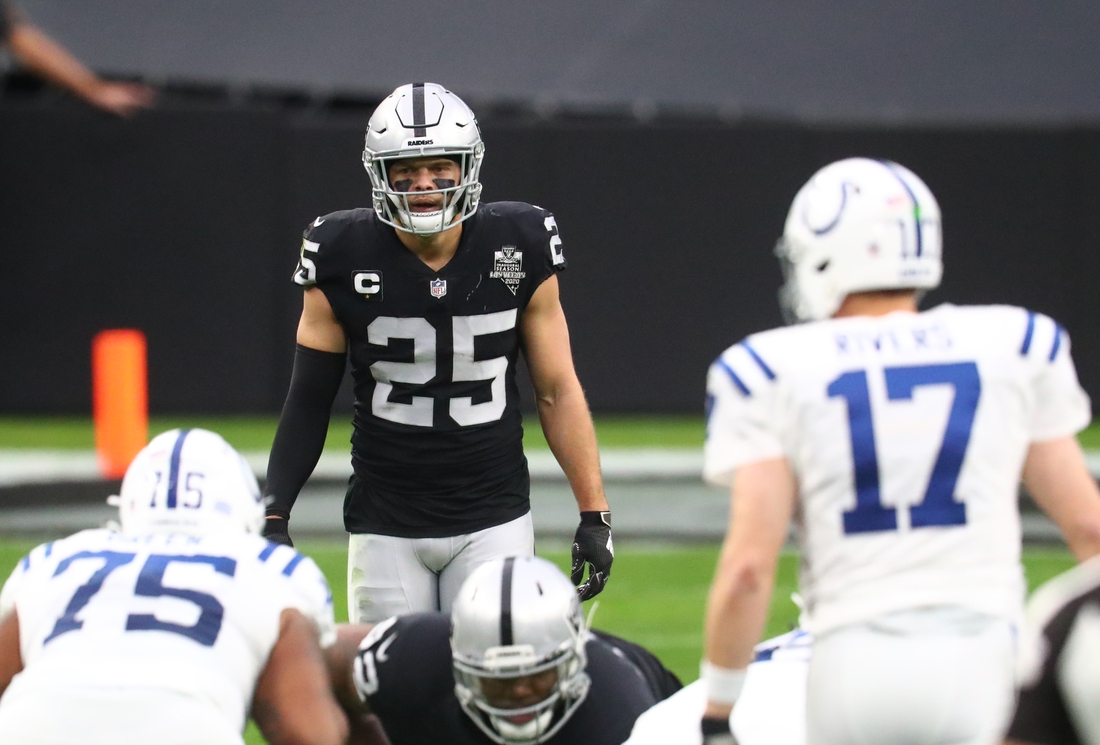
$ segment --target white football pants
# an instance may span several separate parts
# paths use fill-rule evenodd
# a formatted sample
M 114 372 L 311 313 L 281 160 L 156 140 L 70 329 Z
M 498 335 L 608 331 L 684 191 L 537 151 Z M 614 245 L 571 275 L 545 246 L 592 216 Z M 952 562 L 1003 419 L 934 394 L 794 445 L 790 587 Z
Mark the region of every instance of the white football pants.
M 0 707 L 0 742 L 4 745 L 176 745 L 245 745 L 240 733 L 211 702 L 165 690 L 130 688 L 104 688 L 66 687 L 62 680 L 48 690 L 20 690 L 6 692 Z
M 958 608 L 933 608 L 890 614 L 870 622 L 840 629 L 815 638 L 809 669 L 807 696 L 807 745 L 986 745 L 1000 741 L 1013 709 L 1014 687 L 1015 632 L 1011 623 Z
M 462 583 L 477 566 L 496 557 L 534 555 L 534 538 L 532 518 L 529 513 L 507 523 L 468 534 L 438 538 L 408 538 L 371 534 L 352 534 L 349 538 L 348 569 L 348 596 L 350 623 L 378 623 L 392 616 L 416 612 L 440 611 L 448 613 Z
M 745 686 L 731 717 L 731 726 L 739 745 L 805 745 L 805 722 L 806 660 L 779 660 L 753 663 L 749 666 Z M 697 680 L 641 714 L 634 724 L 630 738 L 622 745 L 702 745 L 700 722 L 706 706 L 706 691 L 704 682 Z

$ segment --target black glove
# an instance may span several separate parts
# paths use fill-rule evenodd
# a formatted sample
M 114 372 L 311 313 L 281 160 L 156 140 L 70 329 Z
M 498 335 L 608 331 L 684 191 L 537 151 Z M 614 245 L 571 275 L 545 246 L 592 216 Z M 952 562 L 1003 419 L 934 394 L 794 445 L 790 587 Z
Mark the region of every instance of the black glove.
M 580 524 L 575 534 L 572 550 L 571 580 L 578 588 L 580 599 L 585 601 L 599 594 L 607 583 L 614 556 L 610 525 L 611 520 L 609 511 L 586 511 L 580 513 Z M 583 583 L 586 562 L 590 567 L 588 580 Z
M 268 540 L 273 543 L 293 547 L 293 543 L 288 533 L 289 516 L 281 511 L 268 510 L 262 534 Z
M 701 729 L 703 737 L 703 745 L 738 745 L 738 742 L 731 730 L 728 718 L 710 718 L 704 716 L 701 722 Z

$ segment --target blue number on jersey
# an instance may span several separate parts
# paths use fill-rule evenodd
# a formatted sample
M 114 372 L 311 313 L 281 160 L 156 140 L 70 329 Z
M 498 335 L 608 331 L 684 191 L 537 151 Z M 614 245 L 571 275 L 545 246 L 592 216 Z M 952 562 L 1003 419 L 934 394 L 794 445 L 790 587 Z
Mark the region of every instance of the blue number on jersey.
M 171 562 L 209 564 L 216 572 L 232 577 L 236 569 L 236 561 L 230 558 L 201 555 L 164 555 L 152 554 L 146 561 L 136 582 L 134 595 L 146 597 L 157 597 L 166 596 L 179 598 L 197 604 L 202 612 L 193 627 L 161 621 L 151 614 L 132 614 L 127 617 L 126 631 L 161 630 L 183 635 L 205 646 L 213 646 L 220 630 L 224 615 L 224 607 L 213 595 L 191 590 L 163 586 L 164 573 Z
M 231 577 L 235 575 L 236 562 L 233 558 L 199 555 L 166 555 L 152 554 L 147 559 L 141 570 L 134 589 L 134 595 L 146 597 L 171 596 L 195 603 L 201 610 L 199 618 L 194 627 L 160 621 L 151 614 L 132 614 L 127 617 L 126 631 L 159 630 L 179 634 L 206 646 L 213 646 L 220 631 L 224 614 L 224 607 L 213 595 L 192 590 L 163 586 L 163 577 L 168 565 L 173 562 L 208 564 L 217 572 Z M 116 569 L 131 562 L 137 554 L 111 551 L 81 551 L 59 562 L 53 577 L 63 574 L 73 562 L 89 559 L 104 559 L 104 565 L 93 574 L 86 583 L 77 589 L 49 636 L 43 641 L 44 645 L 65 632 L 82 629 L 84 622 L 76 620 L 76 616 L 100 590 L 107 576 Z
M 67 606 L 64 613 L 56 622 L 52 631 L 43 641 L 44 645 L 60 635 L 83 627 L 83 622 L 75 619 L 76 614 L 85 607 L 94 595 L 98 593 L 108 575 L 116 569 L 131 562 L 137 554 L 111 551 L 81 551 L 61 561 L 56 568 L 53 575 L 55 577 L 66 571 L 73 562 L 90 559 L 104 559 L 104 565 L 92 574 L 88 581 L 77 589 Z
M 966 505 L 955 500 L 954 491 L 967 448 L 981 389 L 980 377 L 975 362 L 884 368 L 888 400 L 911 400 L 915 388 L 927 385 L 947 384 L 954 387 L 955 393 L 941 447 L 922 501 L 909 509 L 912 527 L 961 525 L 966 523 Z M 827 389 L 829 397 L 841 397 L 847 401 L 851 443 L 854 463 L 857 503 L 855 508 L 842 514 L 845 534 L 897 530 L 896 510 L 882 506 L 870 398 L 865 370 L 841 374 Z

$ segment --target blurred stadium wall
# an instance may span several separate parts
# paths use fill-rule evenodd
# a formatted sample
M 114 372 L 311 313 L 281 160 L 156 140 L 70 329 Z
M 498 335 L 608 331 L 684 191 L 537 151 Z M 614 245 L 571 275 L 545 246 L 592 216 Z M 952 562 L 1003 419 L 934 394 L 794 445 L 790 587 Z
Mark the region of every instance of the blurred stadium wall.
M 597 411 L 700 412 L 704 369 L 718 352 L 744 335 L 780 323 L 775 294 L 781 275 L 770 252 L 791 197 L 812 170 L 837 157 L 860 154 L 899 160 L 923 176 L 940 199 L 945 217 L 946 279 L 925 302 L 1012 302 L 1049 313 L 1068 327 L 1085 387 L 1100 392 L 1100 304 L 1094 286 L 1100 274 L 1100 223 L 1091 216 L 1100 202 L 1100 129 L 819 128 L 777 123 L 707 124 L 603 120 L 484 125 L 486 198 L 532 201 L 556 212 L 570 268 L 561 279 L 579 373 Z M 0 236 L 7 279 L 0 299 L 5 354 L 0 357 L 0 411 L 30 413 L 82 412 L 89 408 L 89 344 L 96 330 L 138 326 L 149 339 L 152 411 L 219 412 L 278 411 L 288 380 L 300 291 L 290 283 L 303 227 L 318 214 L 368 204 L 368 182 L 360 164 L 362 116 L 308 116 L 219 105 L 162 108 L 124 124 L 72 107 L 21 102 L 0 107 Z
M 744 114 L 818 121 L 1037 123 L 1100 118 L 1100 5 L 1093 0 L 922 0 L 915 2 L 868 0 L 632 0 L 418 0 L 409 3 L 372 0 L 198 0 L 15 0 L 38 23 L 99 70 L 141 75 L 151 80 L 225 83 L 237 87 L 295 88 L 321 95 L 368 91 L 383 95 L 404 81 L 431 80 L 447 85 L 472 103 L 505 101 L 542 110 L 632 108 L 643 114 L 668 107 L 733 116 Z
M 1091 2 L 859 3 L 790 3 L 562 2 L 542 6 L 503 2 L 377 4 L 346 0 L 153 3 L 130 0 L 24 0 L 31 17 L 99 70 L 146 79 L 165 89 L 159 108 L 124 122 L 89 111 L 16 73 L 5 76 L 0 108 L 0 238 L 7 278 L 1 297 L 0 413 L 81 413 L 89 411 L 89 345 L 94 332 L 106 327 L 142 327 L 150 342 L 150 405 L 154 412 L 277 412 L 286 392 L 300 292 L 289 282 L 303 227 L 318 214 L 369 204 L 368 182 L 359 162 L 363 124 L 377 100 L 397 84 L 426 77 L 446 84 L 471 101 L 484 126 L 486 198 L 531 201 L 556 212 L 570 268 L 562 279 L 578 369 L 594 409 L 601 412 L 701 412 L 705 367 L 723 347 L 780 321 L 775 295 L 781 276 L 770 252 L 791 197 L 814 169 L 838 157 L 861 155 L 899 160 L 924 177 L 941 201 L 945 217 L 946 283 L 925 301 L 1018 303 L 1052 315 L 1068 328 L 1085 388 L 1100 395 L 1100 308 L 1093 285 L 1100 274 L 1100 225 L 1090 215 L 1100 201 L 1100 5 Z

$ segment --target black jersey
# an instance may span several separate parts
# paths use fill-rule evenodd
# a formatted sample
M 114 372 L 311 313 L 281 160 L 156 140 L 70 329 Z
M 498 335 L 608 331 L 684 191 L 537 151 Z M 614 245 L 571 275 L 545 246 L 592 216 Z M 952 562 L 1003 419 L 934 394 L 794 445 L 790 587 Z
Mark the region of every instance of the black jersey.
M 336 212 L 317 219 L 306 231 L 295 283 L 322 289 L 347 337 L 356 395 L 352 449 L 354 475 L 345 505 L 345 527 L 351 533 L 377 533 L 408 537 L 435 537 L 462 534 L 508 522 L 529 512 L 529 476 L 522 448 L 522 429 L 516 373 L 521 318 L 536 288 L 565 264 L 553 215 L 540 208 L 514 201 L 484 204 L 464 225 L 460 243 L 453 258 L 439 272 L 430 268 L 400 242 L 394 229 L 380 222 L 371 209 Z
M 450 618 L 445 614 L 429 613 L 402 616 L 378 626 L 362 654 L 365 686 L 370 709 L 379 716 L 393 745 L 487 745 L 492 743 L 462 709 L 455 695 L 450 644 Z M 628 738 L 637 716 L 681 687 L 678 679 L 645 649 L 610 635 L 594 632 L 585 646 L 588 659 L 586 670 L 592 681 L 588 696 L 546 745 L 619 745 Z
M 1056 578 L 1036 592 L 1029 604 L 1029 619 L 1033 624 L 1033 633 L 1041 634 L 1041 638 L 1034 638 L 1028 656 L 1033 666 L 1019 692 L 1016 711 L 1008 733 L 1008 738 L 1044 745 L 1075 745 L 1097 741 L 1100 736 L 1100 723 L 1094 713 L 1100 708 L 1100 673 L 1095 654 L 1100 645 L 1100 559 L 1093 559 Z

